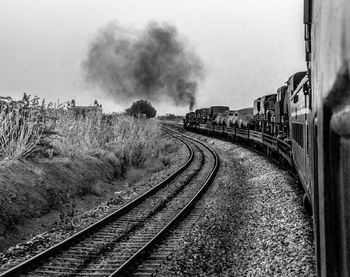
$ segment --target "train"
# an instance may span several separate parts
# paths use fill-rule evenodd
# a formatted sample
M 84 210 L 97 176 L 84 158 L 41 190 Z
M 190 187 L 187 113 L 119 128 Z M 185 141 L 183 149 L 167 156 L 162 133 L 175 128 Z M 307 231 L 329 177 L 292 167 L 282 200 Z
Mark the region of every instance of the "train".
M 294 74 L 273 93 L 264 95 L 252 101 L 252 107 L 239 110 L 231 110 L 226 106 L 213 106 L 205 109 L 206 113 L 198 117 L 201 111 L 186 114 L 184 121 L 184 128 L 210 134 L 222 135 L 228 138 L 251 144 L 264 150 L 267 154 L 275 156 L 283 162 L 295 168 L 305 192 L 304 200 L 309 203 L 313 216 L 315 249 L 318 277 L 343 277 L 350 276 L 350 81 L 349 72 L 350 50 L 350 4 L 343 0 L 304 0 L 304 14 L 305 70 Z

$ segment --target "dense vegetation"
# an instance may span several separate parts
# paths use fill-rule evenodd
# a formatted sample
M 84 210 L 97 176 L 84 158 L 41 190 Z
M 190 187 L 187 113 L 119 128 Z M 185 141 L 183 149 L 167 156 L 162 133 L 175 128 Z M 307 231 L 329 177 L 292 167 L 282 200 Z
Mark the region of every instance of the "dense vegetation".
M 182 122 L 184 117 L 179 115 L 176 115 L 168 113 L 167 114 L 160 116 L 157 117 L 157 119 L 162 120 L 173 121 L 178 122 Z
M 157 112 L 155 108 L 149 102 L 145 100 L 139 100 L 135 102 L 134 102 L 131 107 L 126 110 L 126 113 L 129 115 L 140 118 L 140 117 L 144 117 L 151 118 L 156 116 Z
M 154 157 L 159 155 L 158 145 L 161 131 L 159 125 L 154 121 L 139 117 L 117 114 L 103 115 L 100 109 L 92 110 L 83 115 L 72 109 L 66 109 L 59 107 L 54 109 L 51 105 L 39 104 L 38 98 L 31 99 L 26 94 L 21 101 L 14 101 L 9 97 L 1 97 L 0 102 L 0 160 L 10 160 L 25 159 L 29 157 L 61 155 L 59 156 L 73 157 L 77 155 L 109 155 L 115 162 L 123 167 L 128 166 L 141 167 L 149 157 Z M 131 115 L 136 115 L 136 112 L 146 113 L 147 117 L 154 117 L 156 113 L 155 109 L 146 101 L 141 100 L 134 103 L 129 110 Z
M 46 112 L 43 102 L 40 106 L 37 96 L 32 99 L 24 93 L 23 99 L 19 101 L 14 101 L 9 97 L 0 97 L 0 160 L 7 159 L 19 159 L 24 158 L 38 152 L 49 149 L 50 145 L 45 141 L 50 132 L 50 126 L 45 126 L 46 118 Z

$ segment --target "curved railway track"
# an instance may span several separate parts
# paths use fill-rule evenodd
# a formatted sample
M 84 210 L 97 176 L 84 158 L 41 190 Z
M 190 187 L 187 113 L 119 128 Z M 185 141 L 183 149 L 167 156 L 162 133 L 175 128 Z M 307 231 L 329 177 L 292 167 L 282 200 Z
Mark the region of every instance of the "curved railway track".
M 291 167 L 282 162 L 276 158 L 263 151 L 266 149 L 258 149 L 246 143 L 241 142 L 236 142 L 222 135 L 209 135 L 198 132 L 193 132 L 199 134 L 206 137 L 211 137 L 226 141 L 240 146 L 253 152 L 263 156 L 275 163 L 278 166 L 283 169 L 287 171 L 296 179 L 298 179 L 297 173 L 295 172 L 294 168 Z M 174 128 L 179 132 L 186 135 L 186 131 L 184 130 L 182 124 L 181 127 L 177 125 L 169 125 L 171 124 L 167 125 L 170 126 Z
M 177 234 L 177 226 L 181 225 L 188 229 L 199 214 L 191 212 L 198 201 L 214 178 L 219 166 L 219 160 L 217 154 L 210 148 L 198 140 L 188 137 L 166 128 L 169 133 L 187 145 L 190 154 L 188 159 L 184 165 L 165 180 L 137 198 L 99 221 L 62 242 L 20 264 L 13 267 L 2 273 L 0 277 L 11 276 L 122 276 L 127 275 L 146 276 L 156 269 L 172 250 L 177 241 L 178 237 L 174 239 L 174 234 Z
M 212 137 L 230 142 L 240 146 L 247 149 L 268 159 L 278 166 L 280 168 L 287 171 L 300 185 L 300 188 L 303 190 L 299 177 L 294 167 L 291 166 L 287 163 L 283 162 L 283 159 L 278 159 L 272 155 L 268 154 L 265 149 L 261 148 L 257 148 L 249 144 L 242 141 L 241 142 L 232 140 L 228 136 L 224 136 L 221 134 L 214 134 L 216 133 L 209 135 L 202 132 L 194 131 L 193 132 L 201 135 L 207 137 Z M 307 212 L 311 215 L 312 215 L 312 207 L 306 195 L 307 194 L 304 194 L 303 199 L 303 204 Z M 179 132 L 185 134 L 186 132 L 183 128 L 183 126 L 172 124 L 168 124 L 168 126 L 170 126 L 174 128 Z

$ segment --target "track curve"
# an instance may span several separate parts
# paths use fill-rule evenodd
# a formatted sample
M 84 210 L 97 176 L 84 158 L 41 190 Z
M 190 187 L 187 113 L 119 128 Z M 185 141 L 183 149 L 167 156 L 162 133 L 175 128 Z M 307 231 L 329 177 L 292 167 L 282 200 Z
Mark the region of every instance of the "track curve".
M 163 181 L 139 197 L 92 225 L 60 243 L 24 262 L 0 274 L 1 277 L 10 276 L 118 276 L 125 274 L 133 263 L 138 259 L 155 244 L 159 242 L 165 235 L 191 208 L 214 178 L 219 166 L 219 158 L 214 151 L 201 142 L 168 129 L 169 133 L 184 143 L 189 150 L 190 154 L 188 159 L 184 165 Z M 214 166 L 204 185 L 197 191 L 196 187 L 191 188 L 190 183 L 199 173 L 203 167 L 204 161 L 203 149 L 207 149 L 214 158 Z M 114 260 L 106 262 L 110 251 L 121 252 L 121 255 L 113 253 Z M 189 175 L 182 177 L 186 169 L 190 171 Z M 166 220 L 165 227 L 161 224 L 162 220 Z M 173 203 L 180 204 L 177 208 Z M 198 150 L 196 156 L 194 149 Z M 173 210 L 177 212 L 173 216 Z

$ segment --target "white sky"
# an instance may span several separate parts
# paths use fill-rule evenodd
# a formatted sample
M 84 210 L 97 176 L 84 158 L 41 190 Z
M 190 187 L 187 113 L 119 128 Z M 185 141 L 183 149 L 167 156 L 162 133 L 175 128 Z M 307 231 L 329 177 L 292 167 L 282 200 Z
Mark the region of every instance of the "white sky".
M 200 85 L 197 100 L 197 107 L 205 107 L 213 105 L 227 105 L 234 109 L 252 106 L 253 100 L 262 95 L 275 92 L 294 72 L 305 70 L 302 14 L 303 4 L 302 0 L 133 0 L 1 0 L 0 11 L 0 95 L 21 98 L 24 91 L 45 98 L 49 101 L 55 101 L 59 98 L 61 102 L 75 98 L 78 105 L 92 104 L 95 98 L 102 103 L 106 112 L 123 111 L 126 107 L 114 103 L 97 89 L 92 89 L 82 81 L 81 62 L 85 58 L 89 43 L 94 37 L 99 29 L 112 21 L 117 20 L 120 24 L 143 29 L 149 21 L 167 21 L 176 26 L 179 33 L 185 36 L 187 40 L 204 62 L 207 73 L 206 79 Z M 168 112 L 180 114 L 186 113 L 189 107 L 177 108 L 168 103 L 152 103 L 161 115 Z

